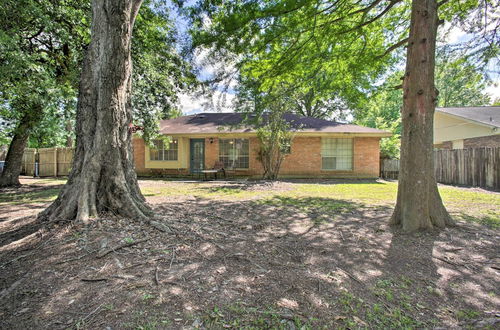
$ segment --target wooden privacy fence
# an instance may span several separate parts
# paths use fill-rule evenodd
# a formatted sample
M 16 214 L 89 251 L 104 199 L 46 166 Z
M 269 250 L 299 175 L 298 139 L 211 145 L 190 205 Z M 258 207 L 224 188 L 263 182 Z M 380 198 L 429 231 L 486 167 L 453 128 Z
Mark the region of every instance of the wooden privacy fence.
M 469 149 L 459 149 L 449 150 L 443 149 L 434 151 L 435 176 L 437 181 L 441 183 L 491 188 L 496 190 L 500 190 L 500 148 L 473 148 Z M 381 161 L 381 177 L 385 178 L 396 179 L 399 168 L 399 160 L 393 160 L 385 159 Z
M 67 176 L 70 171 L 74 152 L 74 148 L 42 148 L 38 149 L 28 148 L 24 150 L 22 166 L 22 173 L 26 175 L 34 175 L 35 167 L 35 161 L 38 160 L 38 176 Z
M 397 159 L 381 159 L 380 170 L 381 174 L 379 175 L 383 178 L 388 179 L 396 179 L 398 178 L 399 168 L 399 160 Z

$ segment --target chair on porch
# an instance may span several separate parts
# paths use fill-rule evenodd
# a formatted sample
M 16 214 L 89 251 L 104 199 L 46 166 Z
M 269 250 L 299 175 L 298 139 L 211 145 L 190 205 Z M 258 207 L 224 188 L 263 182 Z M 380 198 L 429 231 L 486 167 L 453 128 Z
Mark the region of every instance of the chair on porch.
M 225 171 L 223 162 L 219 161 L 216 161 L 213 168 L 211 169 L 203 170 L 200 172 L 204 174 L 204 179 L 207 180 L 208 178 L 208 174 L 212 173 L 214 176 L 215 180 L 217 180 L 217 176 L 219 172 L 222 172 L 224 176 L 225 179 L 226 177 L 226 171 Z

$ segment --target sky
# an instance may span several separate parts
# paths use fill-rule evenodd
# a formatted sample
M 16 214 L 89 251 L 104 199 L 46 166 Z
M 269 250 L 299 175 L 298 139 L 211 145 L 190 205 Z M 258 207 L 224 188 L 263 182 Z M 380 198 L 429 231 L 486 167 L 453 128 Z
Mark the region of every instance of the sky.
M 187 115 L 203 112 L 234 112 L 230 105 L 235 98 L 235 93 L 231 87 L 228 91 L 216 91 L 211 99 L 204 97 L 183 94 L 179 96 L 180 104 L 182 112 Z M 459 27 L 452 27 L 449 22 L 443 26 L 443 30 L 448 31 L 447 35 L 446 44 L 454 44 L 464 42 L 473 37 L 469 34 L 464 33 Z M 209 65 L 201 64 L 204 63 L 203 58 L 207 54 L 203 52 L 195 58 L 195 64 L 200 68 L 199 79 L 206 79 L 212 76 L 216 69 L 216 68 Z M 485 93 L 489 94 L 492 100 L 500 98 L 500 75 L 491 77 L 494 82 L 485 89 Z M 185 31 L 186 25 L 181 21 L 177 27 Z M 207 108 L 205 104 L 212 104 L 215 106 Z M 498 61 L 492 65 L 499 66 Z M 225 99 L 225 102 L 218 102 L 222 99 Z

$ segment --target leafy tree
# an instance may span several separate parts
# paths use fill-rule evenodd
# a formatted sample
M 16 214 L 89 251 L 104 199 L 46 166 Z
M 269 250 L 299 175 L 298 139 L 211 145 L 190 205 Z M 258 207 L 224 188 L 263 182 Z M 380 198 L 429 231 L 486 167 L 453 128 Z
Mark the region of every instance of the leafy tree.
M 466 55 L 448 52 L 448 46 L 439 50 L 436 55 L 436 87 L 439 92 L 437 106 L 442 107 L 481 106 L 490 104 L 489 96 L 483 92 L 488 84 L 484 72 L 477 70 L 475 66 Z M 402 90 L 398 88 L 405 73 L 396 71 L 386 79 L 382 86 L 368 98 L 367 102 L 354 112 L 355 122 L 362 125 L 387 130 L 393 133 L 393 137 L 381 139 L 381 156 L 389 158 L 399 158 L 401 126 Z
M 219 61 L 228 62 L 225 67 L 234 66 L 237 71 L 239 85 L 251 84 L 251 88 L 263 93 L 269 93 L 278 87 L 287 91 L 290 99 L 290 108 L 299 113 L 312 114 L 319 117 L 331 117 L 332 112 L 353 107 L 360 103 L 379 77 L 398 57 L 386 50 L 394 44 L 402 45 L 403 41 L 392 32 L 407 25 L 407 5 L 402 1 L 376 1 L 369 3 L 344 0 L 335 2 L 282 0 L 278 1 L 266 1 L 224 2 L 200 1 L 191 11 L 194 27 L 192 31 L 194 46 L 208 46 L 211 55 Z M 216 82 L 223 80 L 220 73 Z M 227 75 L 232 76 L 235 72 L 229 71 Z M 211 24 L 205 24 L 208 16 Z
M 132 41 L 132 59 L 134 66 L 134 70 L 132 74 L 134 90 L 132 96 L 132 102 L 134 122 L 145 129 L 141 133 L 146 142 L 158 137 L 158 126 L 159 120 L 173 118 L 182 115 L 179 105 L 178 94 L 195 90 L 198 86 L 198 82 L 189 63 L 182 58 L 175 47 L 177 41 L 175 37 L 175 29 L 170 14 L 169 9 L 159 3 L 152 1 L 146 1 L 139 12 L 134 28 L 134 37 Z
M 458 53 L 449 51 L 446 46 L 438 52 L 436 66 L 436 86 L 439 92 L 438 99 L 438 107 L 445 107 L 476 106 L 481 106 L 490 104 L 490 97 L 483 91 L 486 89 L 488 82 L 484 72 L 478 71 L 476 67 L 463 52 Z
M 131 43 L 133 24 L 143 0 L 120 0 L 104 2 L 93 0 L 92 7 L 91 41 L 86 53 L 81 75 L 77 109 L 77 124 L 76 129 L 77 141 L 72 171 L 67 182 L 55 202 L 39 215 L 42 220 L 73 220 L 87 222 L 90 217 L 98 216 L 98 212 L 110 211 L 125 217 L 132 217 L 139 220 L 147 220 L 153 213 L 140 192 L 132 162 L 131 138 L 132 134 L 129 126 L 132 121 L 131 92 L 132 78 Z
M 0 62 L 0 69 L 4 74 L 0 80 L 1 87 L 0 119 L 4 122 L 1 137 L 6 142 L 11 144 L 6 168 L 0 181 L 4 185 L 19 184 L 18 179 L 23 152 L 27 142 L 33 147 L 73 146 L 75 113 L 78 78 L 83 52 L 89 41 L 90 13 L 89 0 L 76 0 L 61 2 L 53 0 L 36 1 L 32 0 L 23 0 L 20 7 L 17 2 L 8 1 L 0 17 L 3 22 L 9 21 L 13 12 L 18 18 L 14 24 L 6 23 L 2 31 L 2 46 L 5 51 Z M 177 93 L 196 87 L 196 80 L 187 62 L 182 59 L 173 46 L 175 41 L 174 30 L 166 9 L 160 6 L 154 7 L 152 1 L 147 1 L 140 11 L 135 29 L 137 36 L 133 41 L 133 58 L 136 69 L 133 74 L 135 90 L 133 98 L 134 121 L 144 128 L 143 135 L 145 139 L 149 140 L 158 134 L 157 120 L 179 115 Z M 17 104 L 32 104 L 32 108 L 22 107 L 13 107 Z M 39 100 L 40 105 L 33 105 L 33 100 Z M 64 42 L 63 46 L 56 46 Z
M 400 88 L 396 88 L 401 82 L 400 78 L 404 73 L 397 71 L 387 78 L 383 85 L 369 97 L 367 102 L 354 112 L 355 119 L 355 123 L 365 126 L 376 128 L 389 131 L 393 134 L 391 137 L 382 139 L 380 145 L 381 157 L 386 158 L 399 158 L 400 150 L 401 122 L 402 92 Z
M 448 225 L 452 222 L 442 203 L 433 174 L 432 157 L 432 125 L 435 102 L 437 98 L 434 83 L 435 49 L 438 20 L 438 5 L 435 0 L 412 0 L 410 10 L 408 1 L 390 0 L 355 1 L 341 0 L 333 2 L 284 0 L 264 2 L 260 1 L 224 2 L 206 0 L 198 3 L 192 11 L 197 14 L 204 13 L 195 22 L 194 37 L 195 45 L 209 44 L 213 49 L 236 54 L 236 68 L 240 71 L 240 75 L 259 82 L 258 92 L 264 92 L 284 82 L 296 82 L 295 76 L 301 77 L 307 82 L 312 78 L 308 73 L 323 69 L 332 77 L 336 77 L 337 87 L 343 83 L 353 91 L 363 93 L 369 91 L 372 84 L 391 63 L 390 59 L 394 51 L 404 45 L 408 47 L 403 91 L 404 95 L 402 123 L 401 182 L 399 187 L 397 204 L 392 220 L 393 224 L 401 225 L 407 231 Z M 478 0 L 449 1 L 439 2 L 440 15 L 447 20 L 466 20 L 470 12 L 477 13 Z M 486 63 L 498 54 L 498 33 L 496 27 L 486 30 L 488 44 L 475 44 L 482 55 L 481 59 Z M 494 26 L 498 26 L 500 19 L 490 14 L 488 7 L 494 1 L 487 0 L 480 3 L 487 9 L 485 13 L 493 18 Z M 469 30 L 481 29 L 480 20 L 476 20 Z
M 75 87 L 79 61 L 83 44 L 88 37 L 86 30 L 81 28 L 81 23 L 85 22 L 88 3 L 83 0 L 64 1 L 44 0 L 39 1 L 25 0 L 16 1 L 8 0 L 3 2 L 0 14 L 0 99 L 0 114 L 5 127 L 9 129 L 12 137 L 6 159 L 6 165 L 0 177 L 0 186 L 17 185 L 23 152 L 29 137 L 33 130 L 44 117 L 46 113 L 54 110 L 67 93 Z
M 263 118 L 263 124 L 257 127 L 257 136 L 260 142 L 260 147 L 258 155 L 259 159 L 263 166 L 263 179 L 272 180 L 276 180 L 278 177 L 282 162 L 290 151 L 291 142 L 293 138 L 293 127 L 284 119 L 285 109 L 281 104 L 275 103 L 273 109 L 265 114 Z

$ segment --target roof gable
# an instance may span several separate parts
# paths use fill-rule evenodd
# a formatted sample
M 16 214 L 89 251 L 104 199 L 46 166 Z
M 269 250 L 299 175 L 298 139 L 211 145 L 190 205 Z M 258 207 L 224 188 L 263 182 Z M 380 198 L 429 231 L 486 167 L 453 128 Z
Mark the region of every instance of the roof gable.
M 484 106 L 482 107 L 458 107 L 436 108 L 436 111 L 445 114 L 465 119 L 469 121 L 475 122 L 493 127 L 500 127 L 500 106 Z
M 160 133 L 165 134 L 199 134 L 230 133 L 251 133 L 256 131 L 252 126 L 241 126 L 244 116 L 240 113 L 200 113 L 200 114 L 185 116 L 167 120 L 160 121 Z M 389 136 L 391 133 L 382 130 L 356 125 L 349 124 L 309 117 L 304 117 L 289 113 L 286 113 L 283 118 L 293 127 L 299 128 L 299 132 L 318 133 L 345 133 L 372 134 L 384 136 Z

